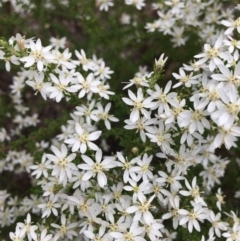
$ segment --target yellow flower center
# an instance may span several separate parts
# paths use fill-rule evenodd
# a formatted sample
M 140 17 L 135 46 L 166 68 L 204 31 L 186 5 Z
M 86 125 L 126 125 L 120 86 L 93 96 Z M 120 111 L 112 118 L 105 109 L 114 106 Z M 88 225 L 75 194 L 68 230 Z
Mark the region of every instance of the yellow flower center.
M 214 48 L 210 48 L 207 52 L 208 56 L 210 59 L 214 58 L 218 56 L 219 52 L 218 50 Z

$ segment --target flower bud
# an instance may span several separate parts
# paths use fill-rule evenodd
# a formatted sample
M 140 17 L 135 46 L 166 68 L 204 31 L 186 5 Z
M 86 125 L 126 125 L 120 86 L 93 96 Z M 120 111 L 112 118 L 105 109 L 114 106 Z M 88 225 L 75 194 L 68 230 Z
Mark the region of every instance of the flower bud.
M 132 150 L 133 155 L 134 154 L 138 154 L 139 151 L 137 147 L 133 147 Z

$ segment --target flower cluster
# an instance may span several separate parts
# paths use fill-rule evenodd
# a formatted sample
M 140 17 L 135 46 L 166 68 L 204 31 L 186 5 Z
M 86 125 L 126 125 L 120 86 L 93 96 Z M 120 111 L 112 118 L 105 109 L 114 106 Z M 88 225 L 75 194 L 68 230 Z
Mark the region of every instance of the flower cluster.
M 99 59 L 94 55 L 90 58 L 86 52 L 82 49 L 72 51 L 66 47 L 67 38 L 51 38 L 49 46 L 43 46 L 41 39 L 27 38 L 18 33 L 7 41 L 0 39 L 0 57 L 5 63 L 6 70 L 10 72 L 13 65 L 20 68 L 11 85 L 9 97 L 14 104 L 11 131 L 4 127 L 0 128 L 0 141 L 6 154 L 0 161 L 0 172 L 12 172 L 16 175 L 27 175 L 33 187 L 33 193 L 22 198 L 13 195 L 6 190 L 0 190 L 0 224 L 2 228 L 15 224 L 15 231 L 9 233 L 12 241 L 88 240 L 101 241 L 154 241 L 185 240 L 194 233 L 203 240 L 223 239 L 229 241 L 240 240 L 240 225 L 238 212 L 228 210 L 225 204 L 225 195 L 221 187 L 221 181 L 226 175 L 226 169 L 233 161 L 223 155 L 219 154 L 217 149 L 228 151 L 237 147 L 240 134 L 239 114 L 240 110 L 240 98 L 239 94 L 240 78 L 239 41 L 240 27 L 239 18 L 235 20 L 225 18 L 221 23 L 225 31 L 219 32 L 217 37 L 213 35 L 189 64 L 183 64 L 177 73 L 172 73 L 172 80 L 167 80 L 165 87 L 160 84 L 168 58 L 163 53 L 155 62 L 153 71 L 148 72 L 146 67 L 140 67 L 134 77 L 122 88 L 127 97 L 118 96 L 110 88 L 112 71 L 103 59 Z M 169 1 L 162 3 L 170 9 L 162 13 L 160 4 L 153 4 L 161 19 L 153 24 L 146 24 L 149 31 L 157 30 L 173 36 L 172 41 L 178 46 L 184 44 L 186 39 L 182 37 L 184 29 L 175 23 L 181 22 L 185 26 L 193 26 L 202 30 L 201 36 L 205 36 L 208 30 L 196 21 L 207 10 L 205 21 L 209 24 L 224 17 L 216 15 L 219 7 L 212 1 L 205 3 L 197 1 Z M 45 126 L 44 117 L 39 117 L 38 113 L 26 115 L 30 109 L 25 103 L 26 93 L 30 86 L 33 93 L 43 99 L 44 103 L 53 103 L 67 107 L 67 119 L 57 120 L 56 125 L 51 125 L 43 135 L 51 136 L 47 139 L 29 134 L 26 144 L 21 138 L 31 132 L 31 128 Z M 123 143 L 130 139 L 121 150 L 114 149 L 107 137 L 110 132 Z M 113 0 L 96 0 L 98 9 L 107 11 L 115 5 Z M 144 0 L 126 0 L 125 5 L 134 5 L 139 11 L 147 5 Z M 112 114 L 120 105 L 124 106 L 126 117 L 122 122 Z M 125 126 L 116 134 L 118 122 Z M 116 107 L 113 98 L 119 98 L 121 102 Z M 236 199 L 240 197 L 239 190 L 235 194 Z M 62 5 L 68 5 L 68 1 L 63 1 Z M 24 222 L 18 221 L 25 216 Z M 217 10 L 210 12 L 214 6 Z
M 189 0 L 185 1 L 177 0 L 167 0 L 160 3 L 152 3 L 152 8 L 157 11 L 158 19 L 150 23 L 147 23 L 145 27 L 148 32 L 153 32 L 157 31 L 161 32 L 165 35 L 170 35 L 174 47 L 185 45 L 190 36 L 188 35 L 189 30 L 194 32 L 198 37 L 198 41 L 212 43 L 215 41 L 221 30 L 215 24 L 226 18 L 232 19 L 234 17 L 232 9 L 225 8 L 222 2 L 212 1 L 193 1 Z

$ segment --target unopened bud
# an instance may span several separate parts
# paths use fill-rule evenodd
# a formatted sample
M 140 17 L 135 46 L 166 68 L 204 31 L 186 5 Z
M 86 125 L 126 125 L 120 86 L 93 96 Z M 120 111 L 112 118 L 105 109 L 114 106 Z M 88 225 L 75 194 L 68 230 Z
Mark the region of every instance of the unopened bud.
M 157 61 L 157 59 L 155 59 L 155 63 L 156 69 L 162 69 L 164 66 L 168 58 L 167 56 L 164 60 L 164 54 L 162 54 Z
M 17 44 L 18 48 L 20 51 L 24 51 L 25 47 L 24 44 L 24 40 L 20 40 L 22 41 L 18 41 Z
M 139 151 L 137 147 L 133 147 L 132 150 L 132 151 L 134 154 L 138 154 L 138 150 Z

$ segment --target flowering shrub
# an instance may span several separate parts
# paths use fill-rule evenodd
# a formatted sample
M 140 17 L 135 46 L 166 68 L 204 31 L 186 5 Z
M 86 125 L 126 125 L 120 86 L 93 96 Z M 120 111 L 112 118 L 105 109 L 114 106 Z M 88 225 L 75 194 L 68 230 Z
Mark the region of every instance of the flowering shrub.
M 2 65 L 1 115 L 0 144 L 1 155 L 0 164 L 0 212 L 1 240 L 25 241 L 74 240 L 114 241 L 175 240 L 240 240 L 240 220 L 238 212 L 240 192 L 239 177 L 240 164 L 238 156 L 240 129 L 239 119 L 240 105 L 239 89 L 240 83 L 240 28 L 239 5 L 234 6 L 216 1 L 209 2 L 172 0 L 153 3 L 143 0 L 127 0 L 121 2 L 112 0 L 66 1 L 51 0 L 38 2 L 30 1 L 3 0 L 1 4 L 2 17 L 10 13 L 9 25 L 15 26 L 17 33 L 9 33 L 7 28 L 2 32 L 5 36 L 0 39 L 0 57 Z M 22 34 L 34 33 L 28 38 Z M 17 18 L 21 26 L 14 25 Z M 31 22 L 31 28 L 25 26 Z

